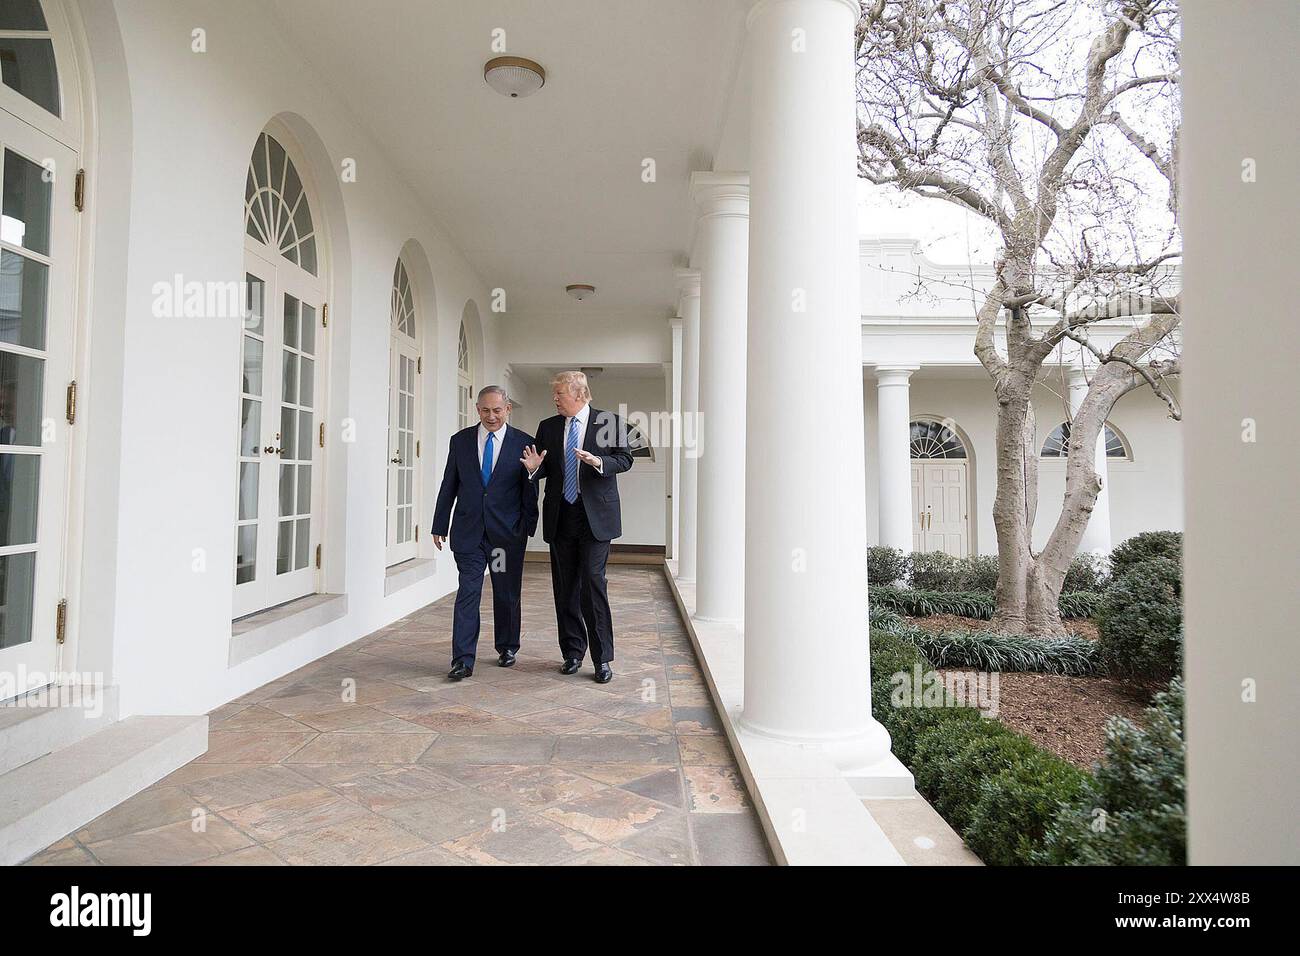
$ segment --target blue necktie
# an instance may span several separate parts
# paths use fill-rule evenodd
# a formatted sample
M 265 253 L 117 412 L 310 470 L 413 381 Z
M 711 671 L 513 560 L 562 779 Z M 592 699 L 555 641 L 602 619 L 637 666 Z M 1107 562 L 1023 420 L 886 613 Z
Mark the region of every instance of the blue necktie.
M 490 432 L 487 438 L 484 450 L 481 471 L 482 484 L 486 488 L 490 480 L 492 472 L 494 434 Z
M 578 462 L 576 452 L 578 445 L 578 421 L 575 416 L 571 421 L 565 445 L 565 473 L 563 491 L 565 501 L 571 504 L 575 503 L 578 496 L 579 483 L 578 478 Z

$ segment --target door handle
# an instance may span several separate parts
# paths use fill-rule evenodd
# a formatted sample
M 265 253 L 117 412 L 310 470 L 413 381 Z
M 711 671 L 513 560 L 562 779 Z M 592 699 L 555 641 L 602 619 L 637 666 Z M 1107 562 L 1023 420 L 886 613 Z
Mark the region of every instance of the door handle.
M 263 450 L 268 454 L 274 454 L 283 455 L 283 448 L 277 448 L 269 445 L 265 446 Z
M 401 464 L 402 462 L 400 457 L 396 457 L 391 459 L 390 458 L 390 462 L 396 464 Z

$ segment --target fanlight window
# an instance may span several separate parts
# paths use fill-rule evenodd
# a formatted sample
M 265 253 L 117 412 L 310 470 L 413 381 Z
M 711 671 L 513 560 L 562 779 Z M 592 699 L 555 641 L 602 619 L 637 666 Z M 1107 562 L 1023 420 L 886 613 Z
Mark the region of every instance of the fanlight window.
M 910 458 L 915 459 L 963 459 L 967 457 L 965 446 L 959 437 L 950 429 L 937 421 L 912 421 L 910 428 Z
M 59 84 L 52 39 L 39 0 L 8 0 L 0 5 L 0 81 L 7 87 L 56 116 L 60 115 Z
M 467 339 L 463 323 L 462 323 L 459 330 L 458 353 L 458 370 L 465 375 L 469 375 L 470 371 L 470 357 Z
M 246 231 L 249 236 L 276 250 L 288 260 L 314 276 L 317 272 L 317 256 L 312 217 L 302 182 L 293 163 L 279 142 L 264 132 L 259 138 L 252 155 L 246 182 Z
M 1046 458 L 1067 458 L 1071 426 L 1068 421 L 1054 428 L 1044 443 L 1039 456 Z M 1129 459 L 1130 455 L 1124 441 L 1108 423 L 1105 428 L 1105 450 L 1107 459 Z
M 399 258 L 396 266 L 393 281 L 391 309 L 392 315 L 392 327 L 394 331 L 411 338 L 415 338 L 415 311 L 411 288 L 405 268 Z

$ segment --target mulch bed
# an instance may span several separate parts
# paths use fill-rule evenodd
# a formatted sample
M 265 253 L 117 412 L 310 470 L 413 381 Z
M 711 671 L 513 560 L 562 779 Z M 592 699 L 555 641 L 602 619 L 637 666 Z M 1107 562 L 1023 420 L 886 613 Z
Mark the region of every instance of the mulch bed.
M 1105 726 L 1108 718 L 1116 715 L 1138 720 L 1150 700 L 1152 689 L 1105 677 L 1077 677 L 1032 673 L 1006 672 L 999 674 L 999 709 L 997 718 L 1008 727 L 1030 738 L 1038 745 L 1084 769 L 1089 769 L 1103 757 Z M 912 624 L 933 631 L 986 630 L 989 622 L 943 614 L 906 619 Z M 1091 619 L 1064 621 L 1070 633 L 1089 639 L 1097 639 L 1097 627 Z

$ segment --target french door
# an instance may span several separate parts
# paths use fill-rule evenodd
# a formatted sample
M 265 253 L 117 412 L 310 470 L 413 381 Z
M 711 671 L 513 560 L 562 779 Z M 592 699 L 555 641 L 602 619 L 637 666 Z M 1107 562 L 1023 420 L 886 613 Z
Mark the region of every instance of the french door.
M 318 548 L 321 536 L 323 470 L 321 460 L 324 353 L 323 294 L 317 279 L 289 262 L 271 263 L 246 244 L 246 311 L 241 342 L 240 427 L 234 613 L 237 617 L 318 591 Z
M 943 551 L 955 557 L 969 556 L 967 461 L 956 459 L 912 460 L 913 550 L 924 552 Z
M 75 152 L 0 108 L 0 177 L 3 181 L 3 217 L 0 221 L 0 676 L 0 699 L 49 682 L 59 665 L 57 633 L 64 582 L 70 431 L 67 417 L 74 364 L 74 290 L 76 286 L 77 221 L 73 201 L 73 181 L 77 168 Z
M 418 355 L 415 342 L 402 335 L 393 335 L 390 354 L 389 423 L 387 506 L 387 565 L 392 565 L 415 557 L 417 552 L 416 526 L 419 519 L 416 513 L 416 476 L 417 456 L 416 435 Z

